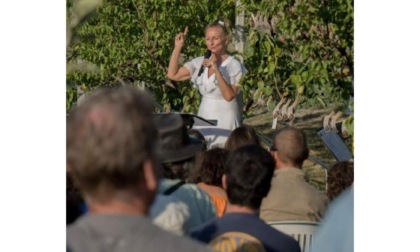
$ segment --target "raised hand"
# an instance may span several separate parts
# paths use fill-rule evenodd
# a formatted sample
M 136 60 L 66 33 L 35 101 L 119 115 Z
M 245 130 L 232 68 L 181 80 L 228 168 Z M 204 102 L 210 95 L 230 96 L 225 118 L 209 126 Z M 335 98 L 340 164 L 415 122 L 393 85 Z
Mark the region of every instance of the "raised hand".
M 182 47 L 184 44 L 186 36 L 188 32 L 188 26 L 186 26 L 184 30 L 184 32 L 177 34 L 175 38 L 175 46 L 178 47 Z

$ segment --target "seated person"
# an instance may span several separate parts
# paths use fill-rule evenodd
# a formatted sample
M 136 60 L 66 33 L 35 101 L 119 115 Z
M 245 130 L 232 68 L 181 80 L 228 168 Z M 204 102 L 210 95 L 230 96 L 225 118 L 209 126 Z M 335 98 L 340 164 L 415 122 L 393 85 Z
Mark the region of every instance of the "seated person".
M 84 197 L 90 213 L 80 216 L 74 223 L 67 226 L 66 239 L 67 251 L 77 252 L 82 251 L 96 252 L 103 251 L 206 251 L 206 247 L 192 240 L 174 235 L 155 226 L 147 217 L 151 204 L 155 197 L 158 183 L 156 175 L 156 160 L 157 130 L 152 121 L 153 102 L 150 96 L 144 92 L 134 88 L 125 86 L 113 89 L 100 89 L 87 97 L 80 105 L 72 111 L 67 119 L 67 149 L 66 156 L 67 170 Z
M 198 171 L 201 166 L 204 156 L 205 153 L 208 149 L 207 141 L 206 140 L 202 133 L 195 129 L 192 128 L 188 129 L 188 134 L 190 138 L 200 141 L 202 146 L 200 151 L 196 154 L 195 161 L 196 159 L 196 164 L 193 170 L 189 172 L 188 177 L 186 180 L 189 183 L 195 183 L 195 176 L 197 175 Z
M 327 180 L 327 195 L 331 201 L 339 195 L 343 191 L 352 185 L 354 180 L 354 162 L 351 160 L 348 161 L 335 163 L 328 171 Z
M 273 174 L 275 162 L 269 152 L 257 145 L 249 145 L 238 148 L 230 155 L 226 163 L 225 170 L 222 180 L 222 184 L 227 193 L 228 199 L 228 203 L 226 211 L 224 215 L 198 227 L 192 231 L 191 237 L 200 241 L 211 245 L 215 251 L 246 251 L 278 251 L 299 252 L 300 248 L 298 242 L 291 237 L 280 232 L 267 224 L 259 218 L 257 213 L 263 199 L 267 194 L 270 188 L 270 182 Z
M 260 211 L 260 217 L 266 221 L 290 221 L 294 220 L 307 221 L 320 221 L 328 203 L 328 198 L 325 194 L 314 187 L 307 181 L 307 177 L 302 168 L 303 161 L 308 158 L 309 152 L 304 132 L 296 128 L 287 126 L 279 130 L 275 137 L 273 147 L 271 151 L 276 162 L 276 168 L 271 183 L 271 188 L 266 198 L 263 199 Z
M 242 125 L 231 132 L 225 144 L 225 149 L 232 151 L 242 146 L 247 145 L 253 144 L 260 145 L 260 141 L 256 132 L 251 126 L 247 125 Z
M 201 166 L 198 170 L 193 182 L 198 184 L 199 187 L 208 193 L 212 201 L 215 206 L 218 217 L 222 216 L 226 209 L 227 201 L 227 197 L 226 193 L 222 187 L 222 176 L 224 172 L 225 161 L 226 161 L 229 153 L 227 150 L 217 147 L 205 152 L 203 160 Z
M 158 158 L 162 166 L 163 177 L 159 184 L 158 193 L 166 195 L 173 195 L 187 205 L 189 209 L 189 217 L 186 222 L 185 228 L 188 233 L 195 227 L 216 217 L 216 212 L 212 202 L 207 193 L 202 190 L 195 184 L 186 183 L 186 181 L 192 171 L 195 170 L 196 162 L 196 158 L 202 147 L 201 142 L 188 136 L 187 127 L 183 124 L 183 120 L 179 114 L 171 113 L 166 114 L 160 114 L 155 116 L 155 124 L 158 128 L 159 135 L 158 154 Z

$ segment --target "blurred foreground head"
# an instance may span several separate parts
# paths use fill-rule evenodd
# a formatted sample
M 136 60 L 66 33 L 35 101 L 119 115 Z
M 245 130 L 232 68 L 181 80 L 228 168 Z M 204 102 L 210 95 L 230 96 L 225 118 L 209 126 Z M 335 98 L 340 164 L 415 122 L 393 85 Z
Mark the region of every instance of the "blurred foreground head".
M 157 131 L 154 125 L 152 116 L 153 104 L 151 96 L 145 92 L 131 87 L 112 88 L 100 89 L 90 95 L 76 108 L 72 111 L 67 119 L 67 167 L 77 186 L 84 193 L 89 205 L 89 200 L 102 203 L 118 198 L 128 199 L 141 195 L 147 206 L 153 199 L 156 188 L 156 180 L 154 168 L 155 156 L 155 150 L 157 142 Z

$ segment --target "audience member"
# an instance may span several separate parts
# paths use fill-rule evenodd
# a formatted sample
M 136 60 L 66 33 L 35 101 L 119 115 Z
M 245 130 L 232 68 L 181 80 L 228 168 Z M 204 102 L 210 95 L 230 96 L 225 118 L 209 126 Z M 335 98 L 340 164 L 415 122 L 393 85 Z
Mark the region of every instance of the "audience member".
M 350 161 L 340 162 L 335 163 L 328 171 L 327 180 L 327 195 L 331 201 L 332 200 L 353 184 L 354 176 L 354 163 L 351 159 Z
M 270 188 L 270 183 L 274 170 L 275 162 L 269 152 L 257 145 L 249 145 L 238 148 L 230 155 L 226 163 L 225 170 L 222 180 L 222 184 L 226 191 L 229 201 L 226 212 L 221 218 L 217 218 L 195 229 L 191 234 L 193 238 L 211 245 L 215 251 L 300 251 L 299 244 L 293 238 L 282 233 L 271 227 L 258 217 L 257 212 L 261 204 L 262 199 L 266 196 Z
M 188 129 L 188 133 L 189 137 L 197 140 L 201 142 L 202 146 L 201 150 L 197 153 L 196 158 L 195 156 L 196 163 L 193 170 L 189 172 L 186 182 L 191 183 L 195 183 L 195 179 L 194 177 L 198 172 L 198 171 L 202 164 L 205 152 L 207 151 L 207 142 L 205 138 L 200 131 L 190 128 L 192 129 Z
M 260 141 L 256 132 L 251 126 L 247 125 L 242 125 L 231 132 L 225 144 L 225 149 L 232 151 L 242 146 L 247 145 L 253 144 L 260 145 Z
M 208 193 L 216 209 L 218 217 L 222 216 L 226 209 L 227 201 L 227 196 L 225 191 L 222 187 L 222 178 L 224 171 L 225 163 L 229 154 L 227 150 L 220 148 L 216 147 L 205 152 L 203 161 L 200 168 L 198 170 L 194 182 L 198 184 L 200 188 Z
M 316 230 L 311 248 L 312 252 L 354 252 L 354 186 L 352 185 L 344 191 L 336 198 L 331 203 L 318 229 Z
M 161 194 L 175 196 L 188 205 L 190 214 L 186 224 L 186 231 L 189 232 L 193 228 L 211 219 L 216 217 L 216 212 L 212 202 L 208 195 L 195 184 L 185 183 L 191 172 L 195 170 L 196 161 L 195 159 L 197 155 L 201 150 L 202 146 L 201 142 L 188 136 L 187 129 L 180 115 L 172 113 L 155 115 L 155 125 L 157 125 L 159 133 L 159 140 L 158 155 L 163 168 L 163 178 L 160 183 L 158 191 Z
M 155 155 L 157 132 L 152 119 L 152 109 L 153 105 L 151 97 L 144 92 L 133 88 L 124 87 L 120 88 L 99 90 L 90 95 L 76 108 L 70 114 L 67 121 L 67 162 L 68 170 L 74 181 L 83 194 L 89 213 L 80 217 L 77 221 L 67 227 L 67 251 L 133 251 L 137 250 L 146 251 L 206 251 L 205 247 L 186 238 L 179 237 L 164 231 L 157 227 L 146 217 L 150 206 L 154 199 L 157 187 L 156 172 L 156 159 Z
M 188 205 L 173 195 L 169 195 L 157 194 L 153 203 L 150 208 L 149 212 L 149 216 L 153 221 L 154 224 L 160 227 L 165 230 L 177 235 L 182 236 L 187 235 L 187 222 L 190 217 L 190 213 Z
M 266 221 L 282 221 L 293 220 L 320 221 L 328 203 L 328 199 L 326 195 L 312 186 L 307 180 L 307 176 L 302 169 L 303 162 L 308 158 L 309 152 L 304 132 L 294 127 L 283 127 L 275 136 L 272 150 L 276 161 L 276 167 L 271 184 L 271 189 L 266 198 L 263 200 L 260 212 L 260 217 Z

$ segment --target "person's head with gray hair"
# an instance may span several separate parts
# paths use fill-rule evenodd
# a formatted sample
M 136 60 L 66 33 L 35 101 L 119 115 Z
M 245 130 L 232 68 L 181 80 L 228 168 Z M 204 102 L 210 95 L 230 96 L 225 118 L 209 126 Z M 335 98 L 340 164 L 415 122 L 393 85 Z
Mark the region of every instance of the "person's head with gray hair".
M 146 214 L 150 205 L 153 201 L 157 186 L 155 166 L 156 160 L 157 130 L 154 124 L 152 115 L 153 107 L 153 101 L 150 95 L 143 91 L 129 87 L 120 87 L 118 88 L 106 88 L 97 90 L 90 95 L 76 108 L 72 110 L 67 120 L 67 167 L 77 186 L 83 193 L 89 208 L 100 208 L 111 202 L 118 202 L 129 205 L 134 202 L 139 211 Z

